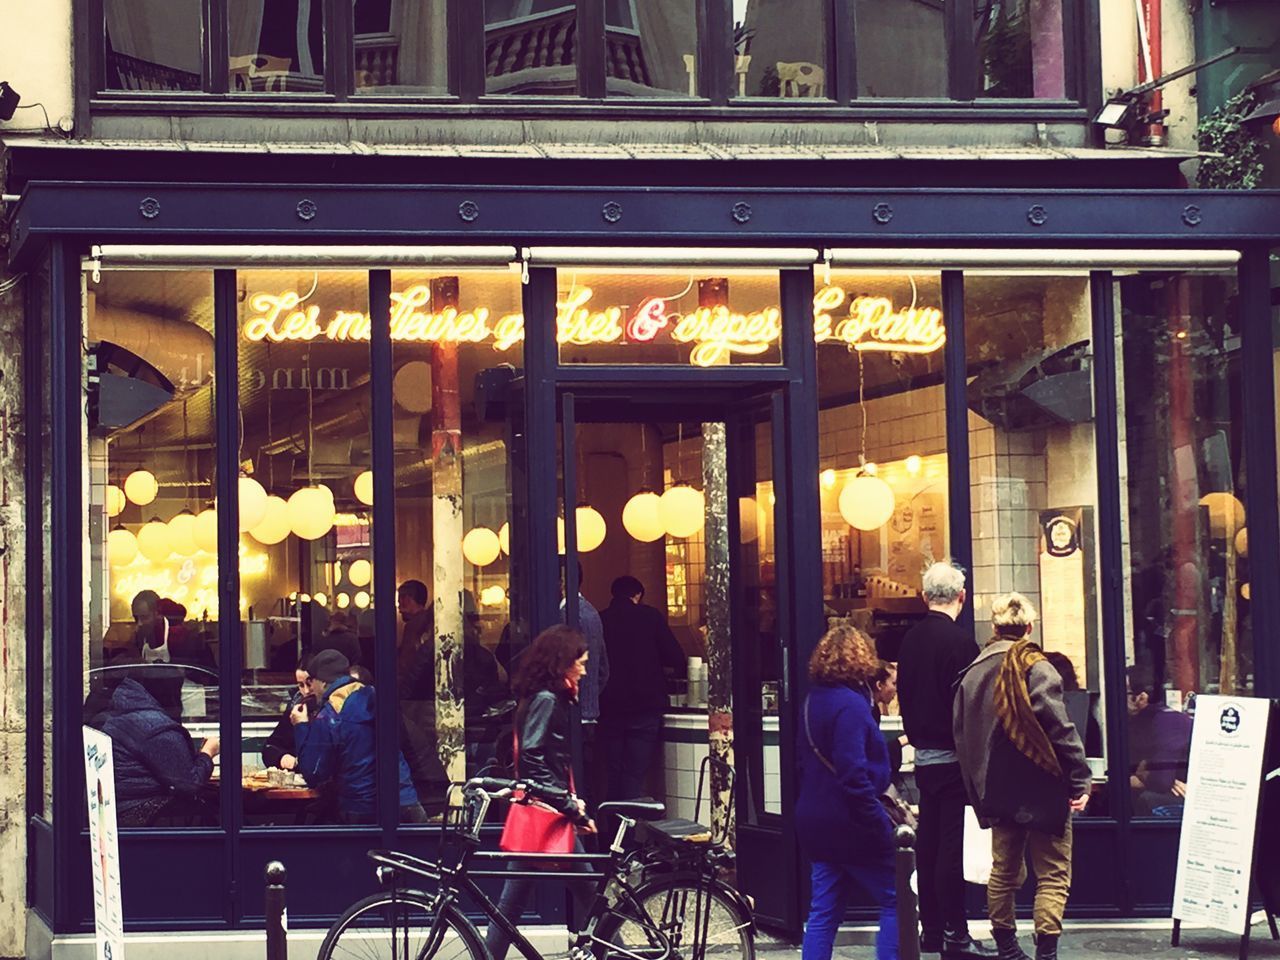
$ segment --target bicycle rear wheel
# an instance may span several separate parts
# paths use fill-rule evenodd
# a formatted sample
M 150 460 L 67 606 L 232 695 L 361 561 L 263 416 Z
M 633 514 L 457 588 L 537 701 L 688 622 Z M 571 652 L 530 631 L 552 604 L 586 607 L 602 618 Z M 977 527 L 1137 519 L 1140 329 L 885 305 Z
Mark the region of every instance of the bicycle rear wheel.
M 705 956 L 723 960 L 754 960 L 754 937 L 751 919 L 731 896 L 693 874 L 677 874 L 657 877 L 642 884 L 636 891 L 636 899 L 644 909 L 648 919 L 626 915 L 626 905 L 616 905 L 619 911 L 602 918 L 595 931 L 595 952 L 599 960 L 663 960 L 662 944 L 653 931 L 654 927 L 671 941 L 672 960 L 698 960 Z M 700 940 L 703 949 L 696 949 Z
M 372 895 L 356 902 L 332 925 L 321 946 L 316 960 L 490 960 L 476 927 L 452 905 L 438 915 L 428 897 L 420 893 L 406 892 L 393 895 L 387 892 Z

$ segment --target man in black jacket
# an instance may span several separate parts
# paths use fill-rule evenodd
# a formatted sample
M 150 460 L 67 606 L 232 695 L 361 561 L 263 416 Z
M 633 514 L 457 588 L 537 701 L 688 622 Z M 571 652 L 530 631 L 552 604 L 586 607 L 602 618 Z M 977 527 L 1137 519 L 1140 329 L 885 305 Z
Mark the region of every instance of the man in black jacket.
M 930 611 L 903 639 L 898 667 L 898 695 L 906 735 L 915 750 L 915 776 L 920 795 L 917 865 L 922 951 L 942 954 L 946 958 L 995 957 L 995 952 L 970 937 L 966 918 L 963 867 L 964 811 L 967 801 L 952 730 L 952 707 L 957 676 L 979 653 L 976 641 L 955 622 L 966 600 L 964 570 L 946 560 L 930 566 L 923 576 L 923 594 Z
M 608 763 L 607 799 L 614 800 L 630 799 L 644 795 L 659 740 L 663 713 L 667 710 L 666 672 L 681 677 L 685 672 L 684 654 L 660 611 L 642 603 L 645 589 L 638 579 L 625 575 L 613 581 L 611 604 L 600 614 L 610 669 L 610 681 L 600 693 L 600 737 Z

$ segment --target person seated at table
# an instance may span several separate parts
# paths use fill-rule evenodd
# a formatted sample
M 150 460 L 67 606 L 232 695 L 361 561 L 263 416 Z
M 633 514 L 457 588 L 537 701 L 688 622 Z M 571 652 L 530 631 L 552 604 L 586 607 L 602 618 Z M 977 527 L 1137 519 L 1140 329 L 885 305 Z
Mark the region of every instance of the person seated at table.
M 1135 814 L 1179 817 L 1179 808 L 1184 802 L 1193 719 L 1185 713 L 1170 708 L 1165 702 L 1161 685 L 1156 681 L 1154 671 L 1136 664 L 1128 668 L 1126 675 L 1130 746 L 1130 787 L 1133 795 Z
M 262 759 L 265 767 L 276 767 L 286 770 L 295 770 L 297 762 L 294 728 L 290 715 L 294 707 L 309 696 L 313 705 L 315 700 L 311 693 L 311 677 L 307 669 L 308 657 L 303 657 L 295 666 L 295 686 L 275 728 L 265 741 L 262 752 Z
M 301 700 L 289 712 L 297 748 L 297 770 L 312 788 L 321 788 L 335 783 L 340 822 L 351 824 L 371 824 L 376 822 L 376 780 L 375 689 L 352 678 L 350 660 L 337 650 L 324 650 L 312 657 L 307 666 L 311 692 L 316 696 L 317 708 L 313 711 Z M 426 822 L 426 816 L 411 781 L 408 766 L 397 749 L 399 801 L 402 822 Z
M 213 758 L 218 755 L 220 746 L 217 736 L 208 737 L 198 750 L 186 729 L 171 716 L 137 679 L 126 677 L 115 688 L 101 729 L 113 740 L 118 822 L 122 826 L 151 826 L 163 821 L 177 821 L 193 824 L 217 824 L 216 813 L 199 796 L 201 789 L 209 782 L 213 772 Z

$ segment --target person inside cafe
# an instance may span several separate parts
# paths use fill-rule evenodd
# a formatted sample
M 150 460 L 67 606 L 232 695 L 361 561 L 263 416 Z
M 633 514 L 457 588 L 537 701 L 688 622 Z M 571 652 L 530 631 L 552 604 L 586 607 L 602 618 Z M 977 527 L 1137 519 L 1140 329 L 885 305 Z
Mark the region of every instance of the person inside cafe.
M 110 705 L 99 727 L 113 741 L 118 823 L 122 826 L 150 826 L 171 824 L 208 825 L 217 824 L 216 810 L 200 795 L 213 775 L 213 758 L 219 754 L 220 745 L 217 736 L 211 736 L 197 749 L 189 733 L 136 678 L 131 676 L 120 681 L 111 694 Z
M 262 759 L 265 767 L 275 767 L 285 770 L 295 770 L 297 766 L 296 748 L 293 724 L 289 718 L 295 706 L 309 697 L 313 707 L 315 701 L 311 694 L 311 677 L 307 669 L 309 657 L 304 657 L 297 664 L 295 670 L 295 686 L 275 728 L 265 741 L 262 752 Z
M 401 636 L 397 659 L 397 666 L 401 697 L 413 699 L 434 699 L 434 654 L 433 631 L 434 617 L 426 585 L 421 580 L 409 579 L 400 584 L 397 593 L 398 610 L 404 625 Z
M 331 649 L 339 651 L 353 664 L 361 663 L 361 646 L 351 616 L 346 612 L 339 610 L 331 614 L 329 622 L 323 633 L 313 644 L 311 654 L 316 654 L 324 650 Z
M 297 770 L 311 788 L 323 790 L 332 784 L 336 794 L 339 821 L 349 824 L 372 824 L 376 822 L 376 744 L 374 687 L 361 683 L 350 676 L 351 662 L 338 650 L 325 650 L 312 657 L 307 667 L 311 693 L 317 698 L 315 711 L 304 699 L 291 708 L 289 715 L 297 749 Z M 410 777 L 409 768 L 402 755 L 397 750 L 400 813 L 402 823 L 426 823 L 426 816 Z
M 1130 745 L 1130 787 L 1137 815 L 1177 817 L 1185 800 L 1187 772 L 1193 719 L 1185 713 L 1173 709 L 1166 704 L 1161 685 L 1156 682 L 1154 671 L 1144 665 L 1134 665 L 1127 669 L 1126 676 Z
M 607 764 L 607 800 L 622 800 L 648 795 L 647 784 L 657 753 L 664 713 L 668 707 L 667 676 L 682 677 L 687 669 L 684 655 L 662 612 L 642 602 L 646 591 L 640 580 L 626 574 L 614 580 L 611 587 L 612 601 L 600 615 L 612 681 L 600 692 L 600 745 Z

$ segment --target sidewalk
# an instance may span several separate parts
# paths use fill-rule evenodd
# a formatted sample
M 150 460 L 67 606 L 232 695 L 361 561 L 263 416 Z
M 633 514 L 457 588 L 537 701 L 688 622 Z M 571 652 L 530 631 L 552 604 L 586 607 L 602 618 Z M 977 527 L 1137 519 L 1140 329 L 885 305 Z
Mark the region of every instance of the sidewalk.
M 1237 958 L 1239 949 L 1239 938 L 1218 931 L 1199 928 L 1184 928 L 1181 947 L 1170 947 L 1171 920 L 1151 921 L 1082 922 L 1067 923 L 1060 947 L 1061 960 L 1100 960 L 1122 956 L 1172 958 L 1176 960 L 1196 960 L 1200 958 Z M 875 930 L 861 927 L 841 930 L 833 960 L 875 960 L 875 948 L 869 944 Z M 764 960 L 799 960 L 800 949 L 760 930 L 756 944 L 756 954 Z M 1249 958 L 1280 958 L 1280 942 L 1271 941 L 1267 923 L 1263 920 L 1253 926 Z M 1028 922 L 1022 938 L 1024 950 L 1033 953 L 1030 938 L 1030 926 Z M 937 954 L 923 954 L 921 960 L 937 960 Z M 975 926 L 975 936 L 985 934 Z

